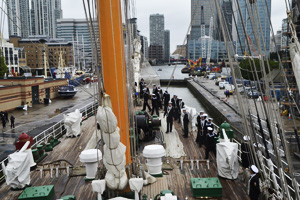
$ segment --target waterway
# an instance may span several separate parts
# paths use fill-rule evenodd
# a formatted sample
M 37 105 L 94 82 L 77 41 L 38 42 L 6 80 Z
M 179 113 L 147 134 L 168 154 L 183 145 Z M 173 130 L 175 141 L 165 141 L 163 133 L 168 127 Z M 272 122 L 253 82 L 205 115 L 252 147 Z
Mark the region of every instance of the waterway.
M 169 86 L 168 91 L 170 93 L 171 97 L 176 94 L 178 97 L 183 99 L 183 101 L 187 106 L 196 108 L 197 111 L 203 111 L 207 113 L 207 111 L 203 105 L 201 105 L 201 103 L 191 92 L 187 87 L 183 86 Z M 169 65 L 164 65 L 162 66 L 153 66 L 154 71 L 156 72 L 160 79 L 170 79 L 170 78 L 175 67 L 175 65 L 167 66 Z M 184 65 L 177 65 L 173 75 L 175 80 L 176 79 L 180 79 L 182 80 L 189 77 L 188 74 L 185 74 L 181 73 L 181 69 L 185 67 Z M 167 87 L 163 85 L 162 88 L 164 92 L 166 88 Z M 162 69 L 162 72 L 157 70 Z

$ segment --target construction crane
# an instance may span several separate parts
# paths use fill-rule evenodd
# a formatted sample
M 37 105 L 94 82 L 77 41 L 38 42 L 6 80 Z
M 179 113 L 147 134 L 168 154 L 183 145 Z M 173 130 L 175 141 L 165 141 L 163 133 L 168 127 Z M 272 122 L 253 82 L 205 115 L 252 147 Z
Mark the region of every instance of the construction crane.
M 210 22 L 209 33 L 208 48 L 207 55 L 207 59 L 206 63 L 208 64 L 210 63 L 211 51 L 212 39 L 213 41 L 212 37 L 213 27 L 213 17 L 211 17 Z
M 205 37 L 205 28 L 204 13 L 204 8 L 205 7 L 201 6 L 201 38 L 202 54 L 202 58 L 206 57 L 206 52 Z

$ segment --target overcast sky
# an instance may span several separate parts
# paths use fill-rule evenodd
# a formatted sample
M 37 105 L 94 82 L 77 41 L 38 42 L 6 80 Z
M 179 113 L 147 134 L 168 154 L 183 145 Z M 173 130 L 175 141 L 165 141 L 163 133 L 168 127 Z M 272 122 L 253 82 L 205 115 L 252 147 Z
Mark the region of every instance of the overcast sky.
M 191 16 L 190 12 L 191 9 L 190 0 L 135 0 L 136 16 L 138 19 L 138 28 L 141 32 L 140 33 L 148 38 L 149 43 L 149 15 L 157 13 L 164 14 L 165 22 L 165 29 L 170 30 L 171 44 L 171 53 L 176 49 L 176 45 L 183 44 L 185 36 L 187 32 L 190 21 Z M 62 0 L 63 18 L 83 18 L 85 17 L 83 9 L 83 5 L 81 0 Z M 272 22 L 275 32 L 281 28 L 281 23 L 282 19 L 286 17 L 285 0 L 272 0 L 272 9 L 271 14 L 272 18 Z M 9 37 L 8 36 L 7 29 L 4 33 L 5 38 Z

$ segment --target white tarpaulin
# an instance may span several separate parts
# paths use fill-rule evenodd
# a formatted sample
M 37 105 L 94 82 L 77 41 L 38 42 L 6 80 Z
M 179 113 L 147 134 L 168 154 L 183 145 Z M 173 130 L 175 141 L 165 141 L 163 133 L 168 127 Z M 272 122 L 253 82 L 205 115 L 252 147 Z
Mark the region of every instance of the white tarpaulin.
M 82 120 L 82 113 L 77 109 L 76 108 L 75 112 L 70 113 L 66 115 L 64 115 L 64 125 L 66 129 L 66 135 L 67 137 L 76 136 L 80 135 L 81 130 L 80 125 L 80 124 Z
M 235 180 L 238 176 L 239 171 L 238 154 L 238 144 L 236 143 L 230 142 L 224 130 L 223 129 L 224 141 L 225 142 L 221 142 L 216 145 L 217 147 L 217 155 L 216 157 L 217 161 L 218 175 L 224 178 Z
M 8 164 L 5 169 L 6 181 L 7 185 L 9 185 L 13 188 L 22 188 L 30 184 L 30 158 L 26 152 L 15 152 L 17 153 L 10 154 L 8 157 Z
M 291 56 L 293 70 L 295 77 L 298 88 L 300 87 L 300 45 L 298 41 L 299 40 L 295 40 L 295 43 L 291 43 L 290 46 L 290 58 Z

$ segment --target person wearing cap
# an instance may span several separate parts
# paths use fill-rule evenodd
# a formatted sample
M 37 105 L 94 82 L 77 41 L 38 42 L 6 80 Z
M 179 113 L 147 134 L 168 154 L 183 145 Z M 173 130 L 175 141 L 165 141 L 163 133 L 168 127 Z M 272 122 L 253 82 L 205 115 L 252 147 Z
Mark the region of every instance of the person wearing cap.
M 170 95 L 167 90 L 166 90 L 163 95 L 164 105 L 164 110 L 165 112 L 168 106 L 168 104 L 170 100 Z
M 248 194 L 251 200 L 258 200 L 259 196 L 261 191 L 260 190 L 259 178 L 260 176 L 258 168 L 254 165 L 251 165 L 250 170 L 251 175 L 249 180 L 248 183 Z
M 251 158 L 249 142 L 250 138 L 250 137 L 246 135 L 244 136 L 243 137 L 243 142 L 241 144 L 241 152 L 242 166 L 245 170 L 245 168 L 249 168 L 249 167 L 251 164 Z
M 156 95 L 157 95 L 158 102 L 158 106 L 161 110 L 162 108 L 162 91 L 159 87 L 158 90 L 158 91 Z
M 142 112 L 143 111 L 147 110 L 146 109 L 146 105 L 151 113 L 151 108 L 148 103 L 149 97 L 149 93 L 148 93 L 146 88 L 144 88 L 143 91 L 143 97 L 144 99 Z
M 212 118 L 208 118 L 208 120 L 207 120 L 205 128 L 206 128 L 206 133 L 208 133 L 208 129 L 207 131 L 208 127 L 211 127 L 214 131 L 214 126 L 212 122 L 214 120 Z
M 174 118 L 176 121 L 178 118 L 178 100 L 177 95 L 174 95 L 172 99 L 171 98 L 173 108 L 174 108 L 175 115 Z
M 168 105 L 164 113 L 164 117 L 167 116 L 167 120 L 166 118 L 167 124 L 167 129 L 166 133 L 169 133 L 169 131 L 172 132 L 173 123 L 174 113 L 175 115 L 174 110 L 174 108 L 172 106 L 172 102 L 170 101 L 169 100 Z
M 189 121 L 188 114 L 186 110 L 186 108 L 184 108 L 182 109 L 183 113 L 183 118 L 184 132 L 184 138 L 188 138 L 188 131 L 189 133 L 188 129 L 188 125 Z
M 181 111 L 184 107 L 184 101 L 183 103 L 182 98 L 178 98 L 178 114 L 179 112 L 178 116 L 179 115 L 178 119 L 179 117 L 178 122 L 179 124 L 181 121 L 181 116 L 180 118 L 181 114 Z
M 154 109 L 156 111 L 156 115 L 160 116 L 159 115 L 158 106 L 158 100 L 156 94 L 153 93 L 152 96 L 152 100 L 151 98 L 152 102 L 152 111 L 151 115 L 155 114 L 154 113 Z
M 159 93 L 158 92 L 158 87 L 157 89 L 156 84 L 153 84 L 153 89 L 152 93 L 155 94 Z
M 208 159 L 209 157 L 209 152 L 213 152 L 216 157 L 216 149 L 215 134 L 213 132 L 213 128 L 209 127 L 207 129 L 208 132 L 206 138 L 206 144 L 205 155 L 206 155 L 205 159 Z
M 205 144 L 206 134 L 205 129 L 206 131 L 206 125 L 207 121 L 205 119 L 203 114 L 197 117 L 197 124 L 198 130 L 196 139 L 196 143 L 198 143 L 200 147 Z M 202 113 L 201 111 L 200 113 Z
M 144 91 L 143 88 L 144 90 L 144 85 L 145 83 L 143 77 L 139 83 L 140 91 L 140 98 L 144 97 L 143 96 Z

